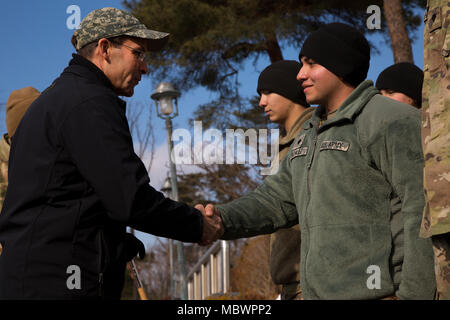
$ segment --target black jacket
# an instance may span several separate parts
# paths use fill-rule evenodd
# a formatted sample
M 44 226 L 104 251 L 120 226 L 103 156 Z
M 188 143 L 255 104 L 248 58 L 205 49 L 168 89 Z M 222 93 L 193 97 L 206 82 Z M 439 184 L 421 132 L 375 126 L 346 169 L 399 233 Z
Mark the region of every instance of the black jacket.
M 201 239 L 202 221 L 200 212 L 193 208 L 166 198 L 149 185 L 149 178 L 144 165 L 134 152 L 131 136 L 125 114 L 125 102 L 117 97 L 109 80 L 95 65 L 75 54 L 69 65 L 60 76 L 29 108 L 16 131 L 12 144 L 9 168 L 9 185 L 0 218 L 0 241 L 4 247 L 0 259 L 0 299 L 72 299 L 96 297 L 117 297 L 116 291 L 124 261 L 123 244 L 126 226 L 145 232 L 186 242 L 197 242 Z M 75 272 L 71 266 L 78 266 L 81 279 L 81 289 L 73 288 Z

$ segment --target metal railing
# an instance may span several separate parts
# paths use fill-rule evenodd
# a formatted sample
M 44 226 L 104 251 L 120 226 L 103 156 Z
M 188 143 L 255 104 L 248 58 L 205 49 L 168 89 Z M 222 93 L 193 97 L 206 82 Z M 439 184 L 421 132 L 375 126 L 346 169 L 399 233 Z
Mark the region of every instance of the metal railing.
M 223 240 L 215 242 L 199 260 L 198 262 L 189 273 L 187 277 L 188 281 L 188 300 L 202 300 L 210 296 L 224 294 L 228 293 L 229 289 L 229 271 L 230 267 L 229 262 L 229 246 L 227 242 Z

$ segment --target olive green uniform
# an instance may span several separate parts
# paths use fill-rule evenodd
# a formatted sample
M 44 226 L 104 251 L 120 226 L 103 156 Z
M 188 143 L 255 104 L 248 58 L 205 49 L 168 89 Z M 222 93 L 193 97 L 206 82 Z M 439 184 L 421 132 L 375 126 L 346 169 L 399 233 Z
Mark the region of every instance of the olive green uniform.
M 416 109 L 380 95 L 370 81 L 363 81 L 342 104 L 333 118 L 326 120 L 319 129 L 319 121 L 324 108 L 317 109 L 310 120 L 306 121 L 299 136 L 295 139 L 277 174 L 268 176 L 260 187 L 247 195 L 230 203 L 216 206 L 222 216 L 225 232 L 222 239 L 233 239 L 271 232 L 300 223 L 301 233 L 300 282 L 304 299 L 378 299 L 396 295 L 402 299 L 432 299 L 436 291 L 431 240 L 419 237 L 420 222 L 424 205 L 423 184 L 423 155 L 420 140 L 420 112 Z M 402 219 L 393 220 L 391 199 L 400 198 Z M 394 237 L 392 222 L 401 223 L 401 231 Z

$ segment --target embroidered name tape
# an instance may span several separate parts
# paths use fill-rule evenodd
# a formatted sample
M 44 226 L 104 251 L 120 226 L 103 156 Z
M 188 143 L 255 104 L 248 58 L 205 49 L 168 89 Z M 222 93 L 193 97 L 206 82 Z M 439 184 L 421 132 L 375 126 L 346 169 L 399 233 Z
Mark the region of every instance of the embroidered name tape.
M 295 147 L 297 148 L 293 148 L 292 151 L 291 155 L 290 160 L 294 159 L 295 157 L 304 156 L 308 153 L 308 151 L 309 147 Z
M 325 150 L 336 150 L 346 152 L 349 150 L 350 144 L 350 143 L 342 141 L 323 141 L 320 146 L 320 151 Z

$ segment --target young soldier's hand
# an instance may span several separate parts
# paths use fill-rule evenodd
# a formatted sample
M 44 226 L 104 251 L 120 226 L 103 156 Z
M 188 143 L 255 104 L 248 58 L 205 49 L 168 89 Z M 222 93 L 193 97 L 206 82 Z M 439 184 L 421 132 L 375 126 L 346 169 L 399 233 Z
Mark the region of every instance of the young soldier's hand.
M 222 236 L 224 232 L 222 221 L 219 211 L 215 209 L 215 208 L 212 204 L 208 204 L 205 208 L 202 204 L 198 204 L 194 207 L 202 213 L 203 217 L 203 231 L 202 238 L 199 244 L 203 246 L 211 244 Z

